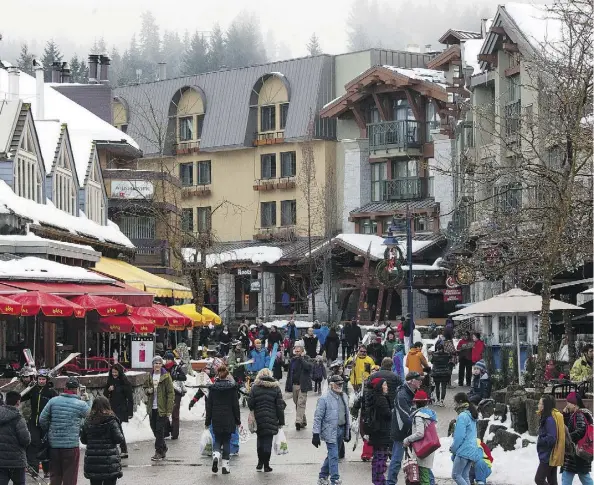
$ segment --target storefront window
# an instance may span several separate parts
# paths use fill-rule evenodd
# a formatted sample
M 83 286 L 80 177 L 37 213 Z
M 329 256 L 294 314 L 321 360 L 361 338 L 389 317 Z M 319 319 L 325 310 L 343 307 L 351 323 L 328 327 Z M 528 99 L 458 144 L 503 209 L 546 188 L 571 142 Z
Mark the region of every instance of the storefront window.
M 513 317 L 509 316 L 499 316 L 499 344 L 512 344 L 513 328 Z

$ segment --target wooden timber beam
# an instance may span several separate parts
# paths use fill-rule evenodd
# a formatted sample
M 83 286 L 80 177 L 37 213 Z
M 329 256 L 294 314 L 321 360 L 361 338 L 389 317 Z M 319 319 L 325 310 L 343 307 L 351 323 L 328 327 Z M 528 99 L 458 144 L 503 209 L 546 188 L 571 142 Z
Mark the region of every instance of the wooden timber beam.
M 509 42 L 504 42 L 502 45 L 503 50 L 510 53 L 518 53 L 519 51 L 517 44 Z
M 506 35 L 506 33 L 503 27 L 496 26 L 492 26 L 490 29 L 490 32 L 499 35 Z
M 495 54 L 480 54 L 479 53 L 478 58 L 479 61 L 488 63 L 495 67 L 498 65 L 497 55 Z
M 415 97 L 411 91 L 410 89 L 405 89 L 405 93 L 409 104 L 412 110 L 416 120 L 420 122 L 424 119 L 423 113 L 421 113 L 420 108 Z
M 355 120 L 360 130 L 362 138 L 367 138 L 367 125 L 366 125 L 364 116 L 359 106 L 350 106 L 351 111 L 352 111 L 355 118 Z
M 387 115 L 386 117 L 386 113 L 384 105 L 379 98 L 378 94 L 376 92 L 372 92 L 372 96 L 379 113 L 381 121 L 389 121 Z

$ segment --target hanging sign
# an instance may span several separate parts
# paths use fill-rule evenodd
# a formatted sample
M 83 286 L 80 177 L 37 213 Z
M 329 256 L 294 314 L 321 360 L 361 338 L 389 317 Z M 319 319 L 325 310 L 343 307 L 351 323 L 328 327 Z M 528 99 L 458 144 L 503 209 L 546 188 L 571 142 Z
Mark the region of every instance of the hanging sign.
M 250 282 L 250 292 L 260 292 L 261 290 L 261 280 L 254 280 Z
M 462 289 L 458 287 L 459 288 L 454 288 L 444 289 L 443 292 L 443 296 L 444 302 L 457 301 L 461 301 L 463 300 L 462 293 Z
M 120 199 L 152 199 L 154 194 L 154 187 L 153 182 L 141 180 L 111 180 L 111 198 Z

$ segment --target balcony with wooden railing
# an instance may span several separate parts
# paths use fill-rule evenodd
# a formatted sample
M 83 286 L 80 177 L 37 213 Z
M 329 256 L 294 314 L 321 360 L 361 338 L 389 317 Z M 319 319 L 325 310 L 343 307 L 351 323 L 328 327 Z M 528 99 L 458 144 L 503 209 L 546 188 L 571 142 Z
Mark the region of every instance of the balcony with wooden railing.
M 190 140 L 186 141 L 180 141 L 174 144 L 174 150 L 176 155 L 188 154 L 195 153 L 199 152 L 200 146 L 200 140 Z

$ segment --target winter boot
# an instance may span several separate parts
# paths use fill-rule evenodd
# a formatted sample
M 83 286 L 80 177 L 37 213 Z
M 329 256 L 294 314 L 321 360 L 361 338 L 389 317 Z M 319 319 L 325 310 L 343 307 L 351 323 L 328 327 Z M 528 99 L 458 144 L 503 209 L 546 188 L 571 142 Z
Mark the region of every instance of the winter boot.
M 329 485 L 330 483 L 328 478 L 318 478 L 318 480 L 317 485 Z
M 258 458 L 258 462 L 256 468 L 257 471 L 262 471 L 264 465 L 263 460 L 263 454 L 261 450 L 259 448 L 257 451 Z
M 230 460 L 226 459 L 228 460 L 222 460 L 222 474 L 230 474 Z
M 270 463 L 271 453 L 272 452 L 268 452 L 263 454 L 264 464 L 264 472 L 272 472 L 273 470 L 270 466 L 269 461 Z
M 156 452 L 155 453 L 152 458 L 151 456 L 151 461 L 161 461 L 163 460 L 163 456 L 160 453 Z
M 221 455 L 220 452 L 214 452 L 213 455 L 212 467 L 212 471 L 213 473 L 217 473 L 218 472 L 218 468 Z

